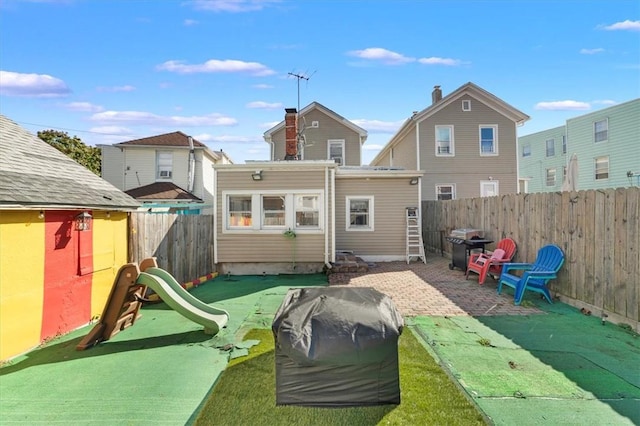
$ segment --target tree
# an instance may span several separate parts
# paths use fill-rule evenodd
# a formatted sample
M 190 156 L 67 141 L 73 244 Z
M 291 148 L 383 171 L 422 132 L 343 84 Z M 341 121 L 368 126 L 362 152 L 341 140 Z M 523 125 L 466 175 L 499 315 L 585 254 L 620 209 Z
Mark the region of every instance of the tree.
M 50 130 L 46 130 L 37 132 L 37 136 L 44 141 L 99 176 L 101 175 L 101 153 L 99 148 L 90 146 L 83 143 L 81 139 L 76 136 L 71 137 L 65 132 Z

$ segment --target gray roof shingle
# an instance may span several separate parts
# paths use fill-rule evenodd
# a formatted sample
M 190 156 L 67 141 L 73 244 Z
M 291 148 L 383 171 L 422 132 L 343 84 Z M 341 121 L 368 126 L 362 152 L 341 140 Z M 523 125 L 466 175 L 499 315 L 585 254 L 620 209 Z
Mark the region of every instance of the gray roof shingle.
M 132 210 L 142 205 L 137 201 L 37 137 L 22 128 L 16 123 L 0 114 L 0 208 L 92 208 L 110 210 Z

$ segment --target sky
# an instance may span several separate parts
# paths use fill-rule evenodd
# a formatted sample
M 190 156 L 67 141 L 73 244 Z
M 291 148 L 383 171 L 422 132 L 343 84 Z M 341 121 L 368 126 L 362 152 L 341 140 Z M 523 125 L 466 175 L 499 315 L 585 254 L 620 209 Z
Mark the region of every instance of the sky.
M 363 147 L 362 164 L 368 164 L 412 113 L 430 106 L 433 86 L 440 85 L 444 96 L 471 81 L 532 118 L 517 130 L 520 136 L 563 125 L 567 119 L 640 97 L 640 1 L 636 0 L 392 0 L 193 0 L 1 0 L 0 5 L 0 112 L 34 134 L 47 129 L 64 131 L 90 145 L 110 144 L 177 131 L 189 134 L 213 150 L 224 150 L 235 163 L 269 159 L 269 148 L 262 133 L 284 119 L 284 108 L 303 108 L 315 100 L 368 131 L 368 138 Z

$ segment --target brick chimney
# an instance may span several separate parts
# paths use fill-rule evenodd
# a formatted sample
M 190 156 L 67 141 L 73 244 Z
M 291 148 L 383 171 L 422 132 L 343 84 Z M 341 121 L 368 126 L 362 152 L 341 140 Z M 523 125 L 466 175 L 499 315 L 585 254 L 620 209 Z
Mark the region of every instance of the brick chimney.
M 285 108 L 285 137 L 286 145 L 285 160 L 298 160 L 297 144 L 298 140 L 297 135 L 297 112 L 296 108 Z
M 432 104 L 436 104 L 438 102 L 442 99 L 442 92 L 439 85 L 435 85 L 432 94 Z

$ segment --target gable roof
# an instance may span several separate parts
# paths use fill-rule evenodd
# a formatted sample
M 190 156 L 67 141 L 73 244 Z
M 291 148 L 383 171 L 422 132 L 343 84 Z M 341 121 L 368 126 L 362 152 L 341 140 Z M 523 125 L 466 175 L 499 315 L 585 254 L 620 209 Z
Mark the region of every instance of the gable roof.
M 131 146 L 136 147 L 147 147 L 151 146 L 156 147 L 179 148 L 190 148 L 189 140 L 190 136 L 180 131 L 179 131 L 169 133 L 148 137 L 113 144 L 113 146 L 123 146 L 127 147 Z M 194 148 L 198 149 L 198 148 L 202 149 L 217 161 L 221 159 L 221 154 L 208 148 L 208 146 L 192 137 Z M 227 158 L 231 161 L 228 155 Z
M 134 210 L 141 204 L 132 198 L 95 174 L 3 115 L 0 115 L 0 209 L 50 208 L 77 208 L 113 210 Z
M 151 184 L 136 188 L 131 189 L 125 192 L 129 195 L 139 200 L 145 201 L 154 200 L 186 200 L 196 202 L 203 202 L 203 200 L 183 189 L 171 182 L 156 182 Z
M 361 139 L 360 142 L 364 143 L 368 135 L 368 132 L 330 109 L 319 103 L 314 101 L 299 111 L 299 116 L 303 117 L 311 111 L 315 109 L 320 111 L 349 128 L 355 132 L 358 133 Z M 270 143 L 272 134 L 284 129 L 285 125 L 285 121 L 283 120 L 273 127 L 263 133 L 264 140 Z
M 468 82 L 457 89 L 437 102 L 414 114 L 405 121 L 400 128 L 370 163 L 374 164 L 394 146 L 398 143 L 401 138 L 419 122 L 424 120 L 466 95 L 470 96 L 476 99 L 520 125 L 527 121 L 530 117 L 526 114 L 515 108 L 494 95 L 471 82 Z

